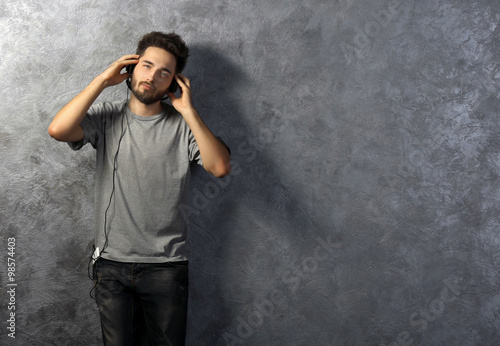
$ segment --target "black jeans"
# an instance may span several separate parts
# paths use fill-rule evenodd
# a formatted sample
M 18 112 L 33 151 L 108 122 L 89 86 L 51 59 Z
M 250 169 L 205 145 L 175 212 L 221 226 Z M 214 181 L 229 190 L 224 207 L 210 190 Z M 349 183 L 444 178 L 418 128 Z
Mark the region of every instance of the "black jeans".
M 94 265 L 94 277 L 97 281 L 96 290 L 96 301 L 100 312 L 102 333 L 104 344 L 108 346 L 145 345 L 184 345 L 186 330 L 188 287 L 188 267 L 187 262 L 151 263 L 125 263 L 112 261 L 100 258 Z

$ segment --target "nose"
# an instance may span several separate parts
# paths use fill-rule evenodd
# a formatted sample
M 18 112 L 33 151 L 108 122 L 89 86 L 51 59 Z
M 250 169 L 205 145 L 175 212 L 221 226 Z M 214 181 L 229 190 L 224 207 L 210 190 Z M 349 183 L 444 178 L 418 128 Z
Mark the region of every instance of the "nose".
M 157 79 L 158 81 L 160 77 L 160 74 L 163 72 L 160 70 L 154 70 L 152 69 L 148 72 L 147 77 L 147 81 L 150 82 L 154 83 Z
M 146 81 L 151 82 L 153 82 L 155 79 L 156 72 L 153 68 L 149 69 L 145 75 Z

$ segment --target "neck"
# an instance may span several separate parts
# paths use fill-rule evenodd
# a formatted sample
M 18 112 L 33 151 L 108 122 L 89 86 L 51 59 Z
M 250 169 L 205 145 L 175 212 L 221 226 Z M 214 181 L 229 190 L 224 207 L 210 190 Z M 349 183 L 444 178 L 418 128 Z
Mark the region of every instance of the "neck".
M 148 105 L 141 102 L 132 94 L 131 95 L 129 105 L 130 110 L 134 113 L 141 116 L 152 116 L 158 114 L 162 111 L 163 107 L 160 101 Z

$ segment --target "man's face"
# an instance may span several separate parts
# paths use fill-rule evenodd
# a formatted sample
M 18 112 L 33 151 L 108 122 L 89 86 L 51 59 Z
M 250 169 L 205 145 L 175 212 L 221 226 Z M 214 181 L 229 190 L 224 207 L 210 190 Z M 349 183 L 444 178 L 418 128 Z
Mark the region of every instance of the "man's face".
M 176 65 L 176 61 L 174 55 L 161 48 L 155 47 L 148 47 L 140 58 L 138 63 L 134 69 L 131 82 L 132 88 L 132 92 L 139 101 L 145 104 L 152 104 L 161 100 L 164 96 L 174 77 Z

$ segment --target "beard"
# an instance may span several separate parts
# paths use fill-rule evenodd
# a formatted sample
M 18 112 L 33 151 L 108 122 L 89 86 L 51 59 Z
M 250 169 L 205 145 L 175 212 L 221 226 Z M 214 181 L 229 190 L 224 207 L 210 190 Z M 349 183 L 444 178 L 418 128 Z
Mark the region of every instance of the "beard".
M 153 104 L 157 102 L 162 100 L 165 95 L 165 91 L 158 91 L 152 84 L 145 82 L 140 82 L 135 85 L 131 89 L 134 96 L 142 103 L 148 105 Z M 152 89 L 148 90 L 139 88 L 143 84 L 149 85 Z

